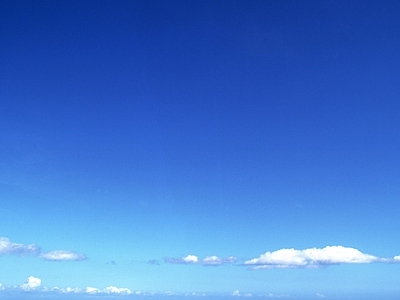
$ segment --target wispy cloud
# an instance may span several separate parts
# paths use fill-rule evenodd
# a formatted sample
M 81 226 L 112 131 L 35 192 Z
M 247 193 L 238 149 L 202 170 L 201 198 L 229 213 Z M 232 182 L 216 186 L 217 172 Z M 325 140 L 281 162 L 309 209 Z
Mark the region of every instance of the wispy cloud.
M 45 260 L 52 261 L 79 261 L 88 259 L 84 254 L 81 254 L 66 250 L 55 250 L 47 252 L 42 252 L 41 248 L 34 244 L 23 244 L 11 242 L 8 238 L 4 237 L 0 237 L 0 254 L 17 255 L 34 255 Z
M 147 261 L 147 264 L 156 265 L 160 265 L 160 262 L 158 260 L 154 259 Z
M 236 262 L 237 258 L 233 256 L 232 256 L 225 258 L 221 258 L 217 256 L 208 256 L 203 259 L 199 259 L 198 256 L 194 255 L 187 255 L 186 257 L 174 258 L 166 258 L 163 260 L 167 263 L 174 264 L 194 264 L 206 266 L 218 266 L 228 264 L 232 264 Z
M 312 248 L 301 250 L 297 250 L 292 248 L 288 249 L 281 249 L 276 251 L 263 253 L 257 258 L 250 259 L 244 262 L 244 265 L 252 266 L 251 269 L 281 268 L 317 267 L 338 264 L 366 263 L 377 262 L 390 262 L 395 259 L 387 259 L 368 254 L 363 253 L 357 249 L 340 246 L 328 246 L 324 248 Z
M 55 251 L 51 251 L 44 253 L 40 253 L 40 257 L 46 260 L 53 261 L 71 261 L 69 260 L 78 261 L 87 259 L 86 255 L 75 253 L 70 251 L 62 250 L 53 250 Z

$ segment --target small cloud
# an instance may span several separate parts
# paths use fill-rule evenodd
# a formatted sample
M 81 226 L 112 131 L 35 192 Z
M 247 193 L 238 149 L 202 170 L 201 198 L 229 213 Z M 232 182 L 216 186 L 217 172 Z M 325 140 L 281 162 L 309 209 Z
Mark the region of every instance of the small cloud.
M 227 258 L 220 258 L 217 256 L 208 256 L 203 259 L 199 259 L 197 256 L 193 255 L 187 255 L 186 257 L 178 258 L 166 258 L 164 259 L 166 263 L 175 264 L 196 264 L 206 266 L 217 266 L 227 264 L 232 264 L 236 262 L 237 258 L 232 256 Z
M 230 295 L 230 296 L 237 297 L 245 297 L 250 298 L 248 297 L 253 297 L 253 294 L 249 293 L 243 294 L 241 294 L 239 290 L 237 290 L 233 291 Z
M 198 257 L 194 255 L 189 255 L 185 257 L 182 260 L 186 263 L 197 263 L 198 261 Z
M 40 254 L 40 257 L 46 260 L 53 261 L 80 261 L 88 259 L 85 255 L 76 253 L 70 251 L 62 250 L 55 250 L 53 251 L 52 251 Z
M 0 254 L 22 255 L 27 255 L 31 254 L 36 255 L 41 252 L 40 247 L 39 247 L 34 244 L 23 244 L 15 243 L 11 242 L 8 238 L 4 237 L 0 237 Z
M 68 287 L 64 289 L 58 289 L 60 292 L 65 293 L 81 293 L 82 291 L 82 289 L 78 288 L 74 288 Z
M 168 296 L 172 296 L 177 295 L 175 292 L 169 291 L 165 291 L 164 294 Z
M 200 262 L 204 265 L 216 265 L 231 264 L 235 263 L 237 260 L 237 258 L 232 256 L 230 257 L 224 258 L 220 258 L 216 256 L 210 256 L 205 258 Z
M 21 289 L 25 291 L 33 290 L 41 285 L 41 279 L 37 278 L 33 276 L 30 276 L 26 281 L 26 283 L 21 285 Z
M 96 288 L 92 287 L 86 287 L 86 288 L 85 292 L 89 294 L 95 294 L 100 293 L 100 290 Z
M 361 263 L 368 263 L 382 261 L 382 259 L 372 255 L 365 254 L 354 248 L 350 248 L 341 246 L 328 246 L 324 248 L 312 248 L 303 250 L 287 249 L 283 249 L 263 254 L 256 258 L 245 261 L 244 265 L 254 266 L 251 269 L 280 268 L 317 267 L 338 264 Z
M 132 294 L 132 291 L 130 289 L 126 288 L 118 288 L 114 286 L 109 286 L 104 289 L 103 292 L 106 293 L 111 294 L 109 293 L 116 294 L 121 294 L 125 295 Z
M 240 290 L 236 290 L 232 292 L 231 296 L 241 296 L 240 292 L 238 291 Z
M 266 294 L 268 295 L 264 295 L 265 297 L 270 298 L 292 298 L 288 295 L 283 294 L 277 295 L 271 293 Z
M 55 291 L 56 291 L 64 293 L 75 293 L 96 294 L 113 294 L 126 295 L 134 293 L 129 289 L 127 288 L 120 288 L 113 286 L 109 286 L 101 290 L 97 288 L 88 286 L 90 287 L 87 287 L 83 290 L 79 288 L 71 288 L 69 287 L 65 289 L 61 289 L 57 287 L 56 287 L 50 290 Z
M 204 297 L 207 295 L 204 293 L 199 293 L 194 292 L 190 293 L 186 293 L 185 296 L 190 297 L 190 296 L 197 297 Z
M 159 261 L 154 259 L 152 260 L 150 260 L 146 263 L 153 265 L 160 265 Z
M 165 262 L 173 264 L 196 264 L 198 261 L 198 257 L 194 255 L 187 255 L 186 257 L 178 258 L 164 258 Z
M 315 295 L 319 298 L 325 298 L 325 295 L 318 293 Z

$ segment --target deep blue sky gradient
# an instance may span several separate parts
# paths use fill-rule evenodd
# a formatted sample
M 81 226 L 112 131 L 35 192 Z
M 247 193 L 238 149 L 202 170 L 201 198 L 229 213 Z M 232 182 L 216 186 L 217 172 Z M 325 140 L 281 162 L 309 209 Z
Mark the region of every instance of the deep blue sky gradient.
M 246 292 L 300 295 L 304 293 L 344 293 L 363 288 L 376 292 L 383 290 L 400 295 L 398 265 L 361 265 L 335 266 L 320 270 L 268 270 L 250 271 L 240 266 L 203 267 L 165 264 L 163 258 L 199 255 L 236 256 L 242 260 L 254 258 L 265 252 L 285 248 L 301 249 L 331 245 L 342 245 L 381 257 L 400 255 L 399 229 L 400 193 L 400 87 L 399 83 L 400 41 L 400 3 L 392 1 L 118 1 L 1 1 L 0 6 L 0 158 L 0 235 L 19 243 L 34 243 L 45 249 L 68 249 L 86 254 L 90 259 L 83 262 L 46 262 L 30 257 L 1 256 L 0 283 L 16 286 L 32 275 L 40 277 L 47 286 L 125 286 L 135 290 L 191 292 L 231 292 L 236 289 Z M 157 260 L 161 265 L 148 265 L 148 260 Z

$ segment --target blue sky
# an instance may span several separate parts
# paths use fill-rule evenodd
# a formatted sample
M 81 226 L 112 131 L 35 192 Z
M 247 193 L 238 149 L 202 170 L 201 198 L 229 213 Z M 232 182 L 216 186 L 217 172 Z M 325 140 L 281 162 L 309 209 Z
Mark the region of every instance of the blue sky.
M 400 296 L 400 242 L 398 238 L 400 202 L 400 106 L 399 101 L 400 5 L 395 1 L 159 1 L 1 1 L 0 6 L 0 171 L 0 291 L 3 295 L 24 292 L 33 298 L 34 293 L 89 294 L 94 296 L 135 294 L 219 295 L 226 296 L 335 298 L 382 293 L 396 297 Z

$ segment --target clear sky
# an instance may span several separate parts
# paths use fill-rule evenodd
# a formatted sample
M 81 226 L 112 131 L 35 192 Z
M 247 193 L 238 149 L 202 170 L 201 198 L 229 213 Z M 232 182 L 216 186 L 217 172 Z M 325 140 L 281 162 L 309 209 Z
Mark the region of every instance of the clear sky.
M 0 1 L 0 296 L 16 292 L 79 294 L 131 294 L 140 293 L 244 296 L 329 298 L 384 293 L 395 298 L 400 296 L 400 43 L 400 1 L 19 1 Z

